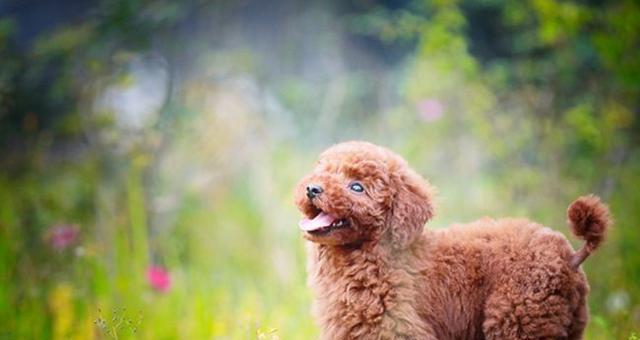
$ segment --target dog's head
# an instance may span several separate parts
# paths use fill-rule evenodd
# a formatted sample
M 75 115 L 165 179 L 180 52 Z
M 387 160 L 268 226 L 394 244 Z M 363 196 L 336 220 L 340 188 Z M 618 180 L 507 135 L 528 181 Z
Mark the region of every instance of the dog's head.
M 402 158 L 389 150 L 366 142 L 345 142 L 331 147 L 322 153 L 314 170 L 300 181 L 296 189 L 295 196 L 296 204 L 305 217 L 298 223 L 306 238 L 313 242 L 330 245 L 355 245 L 367 242 L 390 241 L 394 247 L 402 248 L 408 245 L 420 234 L 425 223 L 434 213 L 431 190 L 427 182 L 411 169 Z

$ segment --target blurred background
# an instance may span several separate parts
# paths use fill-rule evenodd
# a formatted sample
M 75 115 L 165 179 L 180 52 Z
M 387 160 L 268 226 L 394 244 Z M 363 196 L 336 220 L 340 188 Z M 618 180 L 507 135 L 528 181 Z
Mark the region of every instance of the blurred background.
M 305 284 L 305 255 L 291 192 L 298 179 L 311 168 L 318 153 L 339 140 L 362 139 L 388 146 L 407 158 L 412 166 L 439 188 L 438 215 L 427 227 L 439 228 L 485 216 L 527 216 L 568 235 L 565 219 L 566 206 L 579 195 L 594 192 L 610 204 L 616 223 L 605 246 L 584 265 L 592 287 L 587 339 L 636 339 L 640 331 L 640 71 L 640 6 L 637 1 L 469 0 L 384 1 L 370 0 L 339 1 L 65 0 L 0 0 L 0 339 L 144 338 L 149 339 L 313 339 L 319 334 L 310 314 L 311 293 Z

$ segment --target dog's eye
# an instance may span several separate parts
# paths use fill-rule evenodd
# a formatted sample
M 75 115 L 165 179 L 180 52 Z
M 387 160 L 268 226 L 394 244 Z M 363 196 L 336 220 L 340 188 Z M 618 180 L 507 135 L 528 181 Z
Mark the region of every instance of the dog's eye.
M 362 184 L 358 182 L 354 182 L 349 185 L 350 190 L 360 193 L 364 191 L 364 188 Z

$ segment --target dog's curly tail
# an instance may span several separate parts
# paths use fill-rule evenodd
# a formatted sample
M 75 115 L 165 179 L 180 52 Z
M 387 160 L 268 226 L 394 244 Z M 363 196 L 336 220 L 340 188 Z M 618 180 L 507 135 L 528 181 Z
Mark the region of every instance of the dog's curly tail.
M 568 222 L 573 234 L 577 237 L 586 241 L 586 242 L 579 250 L 575 252 L 571 259 L 571 266 L 576 270 L 584 260 L 601 245 L 605 238 L 606 233 L 612 222 L 608 207 L 602 202 L 598 196 L 592 195 L 587 196 L 582 196 L 575 200 L 569 207 L 567 211 Z

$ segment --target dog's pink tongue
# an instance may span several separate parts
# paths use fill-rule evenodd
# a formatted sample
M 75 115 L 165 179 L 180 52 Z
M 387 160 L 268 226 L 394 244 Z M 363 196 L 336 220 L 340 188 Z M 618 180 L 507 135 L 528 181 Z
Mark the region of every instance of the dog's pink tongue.
M 299 223 L 299 228 L 304 231 L 313 231 L 319 229 L 323 227 L 330 226 L 335 220 L 335 218 L 321 211 L 315 218 L 311 219 L 303 218 Z

